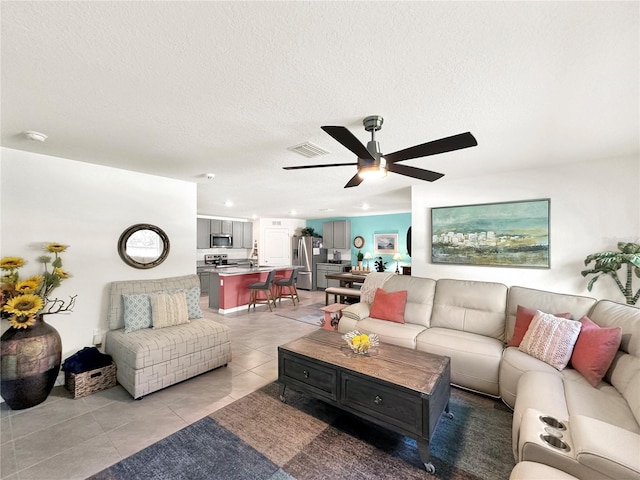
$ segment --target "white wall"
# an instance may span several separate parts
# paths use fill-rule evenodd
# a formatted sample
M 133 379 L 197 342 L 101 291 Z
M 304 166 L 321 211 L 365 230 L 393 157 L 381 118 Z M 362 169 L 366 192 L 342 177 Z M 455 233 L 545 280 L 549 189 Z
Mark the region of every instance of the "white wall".
M 42 254 L 41 244 L 53 241 L 71 245 L 62 257 L 65 269 L 74 276 L 65 282 L 54 292 L 61 299 L 77 293 L 76 309 L 69 315 L 51 315 L 46 318 L 61 334 L 63 346 L 63 358 L 92 343 L 94 329 L 106 330 L 106 303 L 108 283 L 113 281 L 165 277 L 196 273 L 196 184 L 43 155 L 2 148 L 0 160 L 0 256 L 20 256 L 29 262 L 20 272 L 26 276 L 38 273 L 41 266 L 35 259 Z M 117 243 L 122 231 L 135 223 L 151 223 L 164 230 L 170 239 L 170 253 L 162 264 L 152 269 L 140 270 L 127 266 L 118 256 Z M 2 321 L 2 332 L 8 328 L 8 322 Z
M 490 281 L 560 292 L 578 294 L 624 302 L 626 301 L 611 278 L 600 278 L 590 293 L 586 288 L 588 281 L 579 272 L 584 269 L 584 259 L 588 254 L 615 249 L 618 241 L 640 241 L 640 158 L 623 158 L 576 164 L 448 181 L 446 177 L 432 184 L 421 184 L 412 186 L 412 275 L 433 278 L 449 278 Z M 430 208 L 435 207 L 534 199 L 551 198 L 550 269 L 511 268 L 430 264 Z M 636 279 L 636 290 L 640 284 Z

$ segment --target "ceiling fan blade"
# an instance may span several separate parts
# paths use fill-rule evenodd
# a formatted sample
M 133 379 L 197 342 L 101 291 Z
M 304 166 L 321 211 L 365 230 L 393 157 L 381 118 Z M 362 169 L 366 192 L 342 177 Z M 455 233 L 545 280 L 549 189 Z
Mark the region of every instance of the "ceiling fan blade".
M 304 169 L 313 168 L 333 167 L 346 166 L 356 166 L 359 164 L 355 163 L 337 163 L 335 164 L 328 164 L 306 165 L 282 167 L 283 169 L 288 170 Z
M 392 172 L 407 176 L 414 178 L 431 182 L 435 181 L 444 176 L 444 174 L 428 170 L 418 168 L 410 166 L 399 164 L 392 164 L 388 166 L 388 170 Z
M 389 154 L 383 155 L 389 164 L 390 163 L 442 153 L 453 151 L 478 145 L 476 139 L 470 132 L 463 133 L 418 145 Z
M 356 174 L 348 181 L 344 188 L 348 188 L 358 186 L 364 180 L 357 174 Z
M 355 154 L 359 158 L 373 160 L 375 159 L 363 144 L 345 127 L 341 126 L 321 126 L 322 129 L 345 147 Z

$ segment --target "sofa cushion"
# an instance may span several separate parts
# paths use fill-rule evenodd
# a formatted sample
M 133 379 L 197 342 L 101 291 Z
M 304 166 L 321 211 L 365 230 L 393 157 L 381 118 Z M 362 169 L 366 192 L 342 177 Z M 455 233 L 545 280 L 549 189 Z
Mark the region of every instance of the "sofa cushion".
M 171 360 L 195 352 L 213 347 L 230 341 L 230 328 L 209 319 L 202 318 L 194 320 L 187 324 L 169 327 L 158 330 L 145 329 L 126 334 L 123 329 L 108 331 L 106 337 L 105 352 L 111 354 L 118 365 L 122 362 L 135 369 L 139 369 Z
M 516 347 L 507 347 L 503 352 L 500 367 L 499 383 L 500 389 L 500 396 L 507 405 L 513 408 L 515 404 L 517 391 L 518 380 L 523 374 L 529 371 L 539 371 L 554 374 L 560 373 L 553 367 L 521 351 Z
M 569 362 L 573 349 L 581 328 L 581 323 L 571 320 L 561 318 L 538 311 L 534 317 L 528 330 L 519 347 L 521 351 L 545 362 L 559 370 L 564 369 Z
M 585 316 L 580 319 L 582 327 L 574 348 L 571 358 L 571 366 L 583 375 L 592 386 L 597 386 L 609 368 L 621 343 L 621 330 L 619 327 L 609 328 L 602 328 Z
M 510 341 L 507 346 L 513 346 L 518 347 L 522 341 L 537 311 L 537 310 L 528 308 L 518 305 L 517 307 L 514 331 Z M 570 313 L 565 313 L 561 314 L 553 314 L 554 316 L 568 319 L 572 318 Z
M 615 388 L 606 382 L 602 382 L 595 388 L 576 370 L 568 368 L 561 372 L 564 383 L 565 396 L 568 410 L 570 415 L 582 415 L 594 418 L 628 430 L 640 434 L 640 428 L 628 404 L 621 394 Z
M 379 336 L 380 342 L 388 343 L 413 349 L 416 349 L 416 337 L 425 330 L 424 326 L 407 323 L 403 324 L 372 318 L 367 318 L 356 323 L 355 328 L 363 333 L 375 333 Z M 340 327 L 341 323 L 339 326 L 339 331 L 345 333 Z
M 152 324 L 152 315 L 151 300 L 148 294 L 122 294 L 123 316 L 125 331 L 127 333 L 146 328 L 150 328 Z
M 154 329 L 166 328 L 166 327 L 189 323 L 188 311 L 185 291 L 173 293 L 156 293 L 150 294 L 152 309 L 152 323 Z
M 513 286 L 509 289 L 507 310 L 506 329 L 506 340 L 509 341 L 513 335 L 514 328 L 517 310 L 518 305 L 545 312 L 570 312 L 573 319 L 578 319 L 587 314 L 596 302 L 596 299 L 588 297 L 556 293 L 517 286 Z
M 507 286 L 498 283 L 441 279 L 437 281 L 431 322 L 431 326 L 452 329 L 482 335 L 500 340 L 504 340 L 506 303 L 507 297 Z
M 122 298 L 122 294 L 132 294 L 149 293 L 179 290 L 187 290 L 200 285 L 199 277 L 195 274 L 182 276 L 148 280 L 135 280 L 111 282 L 109 289 L 108 321 L 109 329 L 114 330 L 125 328 L 124 322 Z
M 563 471 L 544 464 L 530 461 L 523 461 L 516 464 L 510 475 L 509 480 L 579 480 L 578 478 Z
M 605 300 L 598 302 L 589 314 L 589 318 L 602 327 L 620 327 L 622 331 L 622 338 L 620 347 L 605 377 L 622 395 L 629 404 L 637 423 L 640 423 L 640 308 Z
M 377 319 L 386 320 L 398 323 L 404 323 L 404 313 L 406 304 L 407 294 L 406 290 L 388 293 L 378 287 L 371 308 L 370 316 Z
M 425 327 L 429 327 L 433 308 L 436 285 L 436 281 L 428 278 L 415 277 L 404 275 L 394 275 L 385 282 L 383 289 L 387 292 L 407 291 L 407 298 L 405 308 L 404 317 L 405 323 L 409 323 L 419 325 Z
M 416 340 L 416 348 L 421 351 L 451 357 L 451 382 L 460 386 L 492 395 L 499 395 L 498 379 L 499 375 L 499 367 L 503 346 L 502 341 L 491 337 L 446 328 L 432 327 L 419 334 Z

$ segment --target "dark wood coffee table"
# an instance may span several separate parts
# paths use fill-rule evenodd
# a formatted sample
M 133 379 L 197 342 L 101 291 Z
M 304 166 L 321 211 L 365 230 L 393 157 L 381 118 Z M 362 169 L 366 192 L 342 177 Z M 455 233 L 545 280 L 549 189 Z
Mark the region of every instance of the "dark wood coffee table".
M 450 394 L 450 358 L 387 344 L 383 344 L 370 350 L 369 355 L 358 355 L 351 352 L 339 333 L 319 330 L 308 335 L 278 347 L 280 399 L 285 402 L 284 392 L 287 386 L 310 395 L 391 430 L 416 439 L 421 459 L 428 473 L 435 473 L 435 468 L 429 460 L 429 442 L 441 416 L 446 411 L 453 418 L 448 409 Z

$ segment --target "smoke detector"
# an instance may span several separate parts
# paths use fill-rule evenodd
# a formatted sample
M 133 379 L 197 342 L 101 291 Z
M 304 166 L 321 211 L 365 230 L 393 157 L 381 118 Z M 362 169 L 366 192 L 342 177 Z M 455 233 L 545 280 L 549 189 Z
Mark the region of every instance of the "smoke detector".
M 36 141 L 43 142 L 48 138 L 46 134 L 39 132 L 28 130 L 24 131 L 24 135 L 29 139 L 33 141 Z

